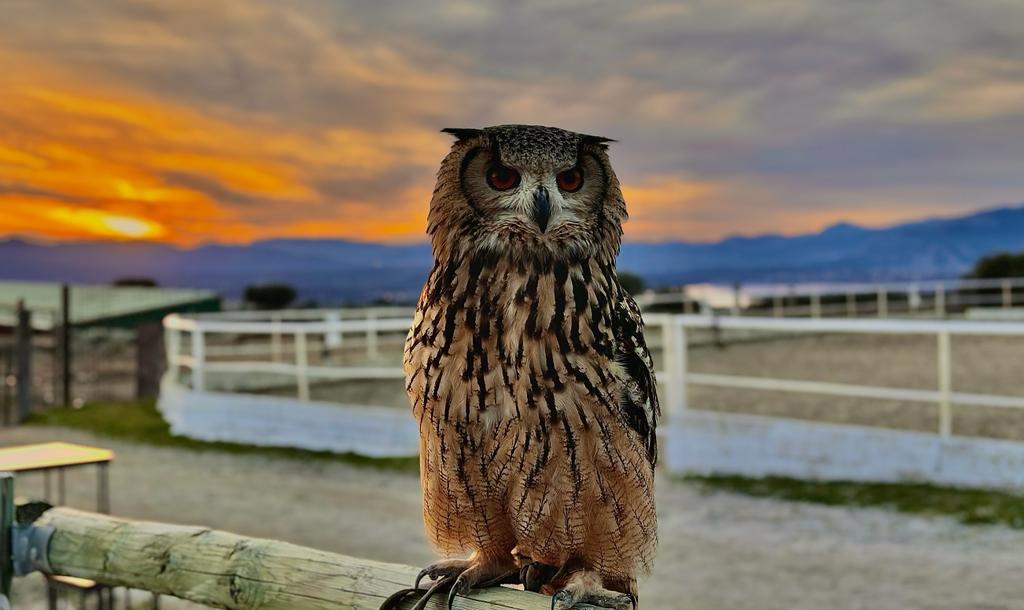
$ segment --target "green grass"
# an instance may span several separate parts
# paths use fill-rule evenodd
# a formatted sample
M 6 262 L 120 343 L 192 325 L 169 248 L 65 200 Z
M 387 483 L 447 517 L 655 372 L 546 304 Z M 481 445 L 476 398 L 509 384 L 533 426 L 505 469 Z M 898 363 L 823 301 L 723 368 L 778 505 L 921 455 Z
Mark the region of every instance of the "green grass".
M 695 483 L 708 491 L 729 491 L 757 497 L 765 497 L 835 506 L 872 507 L 890 509 L 906 513 L 951 516 L 968 525 L 1002 525 L 1024 530 L 1024 496 L 1003 491 L 941 487 L 927 484 L 905 483 L 869 483 L 842 481 L 830 482 L 807 481 L 781 477 L 752 478 L 736 476 L 715 476 L 687 477 L 683 480 Z
M 37 425 L 56 426 L 84 430 L 101 436 L 160 446 L 202 451 L 210 450 L 242 454 L 254 454 L 295 459 L 337 461 L 360 466 L 414 473 L 418 471 L 418 458 L 374 458 L 352 453 L 338 453 L 278 447 L 266 447 L 226 442 L 207 442 L 171 434 L 169 426 L 157 410 L 152 400 L 132 403 L 91 403 L 80 409 L 52 409 L 42 413 L 33 414 L 26 423 Z

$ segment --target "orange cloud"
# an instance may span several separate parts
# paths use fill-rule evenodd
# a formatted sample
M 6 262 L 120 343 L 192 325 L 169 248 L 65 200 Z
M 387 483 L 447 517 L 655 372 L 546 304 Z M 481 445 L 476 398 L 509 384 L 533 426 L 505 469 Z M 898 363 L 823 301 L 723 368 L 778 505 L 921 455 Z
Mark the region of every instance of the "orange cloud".
M 340 128 L 313 134 L 264 121 L 224 120 L 96 78 L 85 79 L 33 58 L 0 49 L 0 69 L 8 75 L 0 84 L 0 94 L 6 101 L 0 113 L 7 134 L 0 148 L 0 234 L 24 234 L 56 239 L 85 238 L 159 239 L 185 244 L 207 241 L 239 242 L 280 235 L 382 239 L 418 239 L 422 236 L 422 214 L 415 214 L 416 202 L 430 197 L 429 168 L 443 153 L 447 140 L 440 134 L 407 128 L 382 132 Z M 416 189 L 390 187 L 389 200 L 337 199 L 317 187 L 318 182 L 372 181 L 411 164 Z M 387 210 L 385 214 L 360 213 L 367 205 Z

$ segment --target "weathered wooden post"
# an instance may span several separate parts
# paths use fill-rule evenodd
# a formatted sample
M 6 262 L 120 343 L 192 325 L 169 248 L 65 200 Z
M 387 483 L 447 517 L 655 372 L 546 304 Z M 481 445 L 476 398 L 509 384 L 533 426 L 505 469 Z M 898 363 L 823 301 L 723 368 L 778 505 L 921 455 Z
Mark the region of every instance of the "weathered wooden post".
M 146 590 L 163 595 L 170 595 L 211 607 L 238 610 L 376 610 L 392 593 L 410 586 L 419 570 L 413 567 L 369 561 L 271 540 L 248 538 L 207 528 L 125 520 L 66 508 L 50 508 L 32 522 L 17 524 L 14 529 L 6 528 L 17 539 L 8 552 L 3 553 L 12 569 L 0 566 L 3 577 L 26 575 L 33 571 L 85 578 L 108 585 Z M 454 610 L 550 610 L 551 597 L 503 587 L 473 590 L 467 595 L 454 598 Z M 447 600 L 438 595 L 427 607 L 434 609 L 444 608 Z M 408 609 L 416 602 L 415 596 L 401 606 Z M 591 606 L 581 606 L 579 610 L 598 610 Z
M 158 322 L 148 322 L 138 326 L 136 330 L 136 398 L 141 399 L 155 398 L 159 395 L 160 381 L 167 367 L 162 325 Z
M 23 301 L 19 301 L 17 308 L 16 347 L 16 369 L 17 389 L 16 393 L 17 417 L 18 422 L 24 421 L 30 413 L 31 406 L 32 375 L 31 371 L 33 344 L 33 335 L 31 323 L 31 312 L 27 310 Z

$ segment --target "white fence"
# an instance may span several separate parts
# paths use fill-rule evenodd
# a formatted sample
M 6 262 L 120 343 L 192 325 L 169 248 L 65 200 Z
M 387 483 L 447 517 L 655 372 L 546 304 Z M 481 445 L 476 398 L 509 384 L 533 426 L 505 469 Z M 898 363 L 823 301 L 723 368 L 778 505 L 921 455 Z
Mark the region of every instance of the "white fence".
M 658 377 L 663 393 L 666 464 L 681 472 L 721 472 L 880 480 L 921 479 L 944 483 L 1024 486 L 1024 443 L 953 436 L 956 408 L 987 407 L 1024 410 L 1024 396 L 961 392 L 952 387 L 953 337 L 963 335 L 1024 336 L 1024 323 L 937 320 L 863 319 L 790 319 L 647 314 L 648 340 L 660 353 Z M 416 450 L 416 428 L 405 404 L 390 408 L 310 402 L 310 380 L 402 379 L 401 367 L 373 365 L 382 333 L 400 338 L 408 329 L 410 319 L 363 315 L 363 319 L 344 319 L 335 312 L 321 312 L 300 320 L 233 320 L 225 316 L 189 318 L 170 315 L 165 321 L 169 367 L 161 408 L 177 432 L 199 438 L 361 452 L 374 455 L 407 454 Z M 690 336 L 699 329 L 784 333 L 915 335 L 933 337 L 937 356 L 937 385 L 932 389 L 868 386 L 807 379 L 787 379 L 693 372 L 688 365 Z M 934 404 L 938 412 L 938 428 L 928 433 L 704 411 L 688 402 L 688 390 L 692 385 Z M 296 398 L 248 395 L 211 391 L 207 386 L 208 374 L 286 375 L 295 379 Z M 310 343 L 314 338 L 321 346 L 337 348 L 358 337 L 369 364 L 365 366 L 316 365 L 309 362 Z M 209 356 L 210 337 L 269 337 L 271 359 L 230 358 L 232 346 L 221 345 L 217 357 Z M 286 361 L 281 344 L 286 336 L 294 347 Z
M 638 296 L 637 301 L 644 308 L 658 306 L 663 309 L 675 307 L 687 314 L 712 311 L 725 312 L 731 315 L 763 315 L 766 310 L 773 317 L 874 317 L 885 318 L 890 316 L 933 317 L 941 319 L 969 308 L 999 308 L 1008 309 L 1024 305 L 1024 278 L 1005 278 L 1001 279 L 956 279 L 907 282 L 758 284 L 728 286 L 704 284 L 689 285 L 676 292 L 647 292 Z

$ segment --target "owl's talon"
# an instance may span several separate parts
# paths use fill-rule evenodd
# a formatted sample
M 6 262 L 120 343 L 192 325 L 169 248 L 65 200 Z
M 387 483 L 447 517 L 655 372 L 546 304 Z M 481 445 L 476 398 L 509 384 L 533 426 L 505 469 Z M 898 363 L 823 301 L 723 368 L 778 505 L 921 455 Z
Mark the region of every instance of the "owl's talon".
M 429 568 L 423 568 L 418 574 L 414 582 L 413 590 L 419 590 L 422 579 L 427 576 L 429 572 L 428 573 Z M 433 579 L 433 577 L 430 578 Z
M 588 571 L 580 571 L 572 574 L 568 579 L 563 587 L 552 595 L 551 610 L 569 610 L 580 604 L 588 604 L 612 610 L 638 610 L 638 598 L 632 591 L 624 592 L 609 590 L 603 587 L 600 578 L 596 573 Z M 631 589 L 631 585 L 625 585 Z
M 539 592 L 542 586 L 549 583 L 558 571 L 556 567 L 543 564 L 539 562 L 530 562 L 522 567 L 519 572 L 519 583 L 523 585 L 525 591 Z
M 402 601 L 417 593 L 423 594 L 412 610 L 423 610 L 430 599 L 439 592 L 448 591 L 447 608 L 451 610 L 456 596 L 466 594 L 473 588 L 485 588 L 507 584 L 518 584 L 520 580 L 520 571 L 516 568 L 504 572 L 505 566 L 473 559 L 466 560 L 454 559 L 442 561 L 429 565 L 419 572 L 414 582 L 414 588 L 400 591 L 388 598 L 379 610 L 397 610 Z M 433 581 L 425 592 L 420 586 L 426 577 Z
M 469 591 L 469 589 L 464 580 L 463 582 L 460 576 L 449 591 L 447 599 L 447 609 L 452 610 L 455 598 L 458 595 L 463 595 Z
M 424 610 L 427 604 L 432 597 L 439 592 L 453 585 L 455 578 L 454 576 L 446 576 L 434 582 L 431 587 L 427 590 L 415 605 L 409 610 Z
M 407 598 L 415 594 L 421 592 L 417 589 L 408 588 L 397 591 L 390 596 L 380 605 L 379 610 L 397 610 L 403 601 Z

